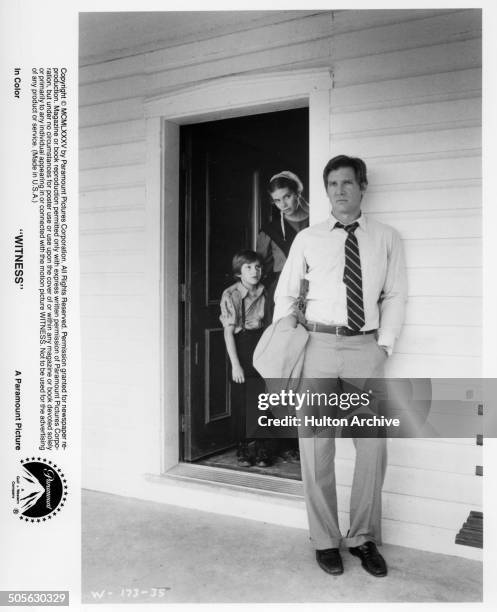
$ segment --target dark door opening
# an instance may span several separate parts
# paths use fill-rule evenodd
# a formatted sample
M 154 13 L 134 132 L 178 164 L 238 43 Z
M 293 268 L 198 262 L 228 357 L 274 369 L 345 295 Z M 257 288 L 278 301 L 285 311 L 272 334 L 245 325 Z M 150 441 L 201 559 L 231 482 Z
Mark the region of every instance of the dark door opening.
M 181 284 L 179 361 L 180 365 L 180 413 L 182 447 L 179 452 L 183 461 L 194 461 L 229 448 L 235 444 L 235 420 L 232 415 L 230 391 L 230 368 L 224 345 L 223 331 L 219 318 L 219 302 L 223 290 L 234 282 L 231 273 L 231 260 L 234 253 L 241 248 L 255 248 L 256 237 L 262 222 L 272 213 L 267 187 L 270 177 L 283 170 L 290 170 L 298 174 L 304 185 L 304 196 L 307 200 L 309 155 L 308 108 L 297 109 L 183 126 L 180 133 L 181 179 L 180 201 L 182 205 L 180 225 L 180 280 Z

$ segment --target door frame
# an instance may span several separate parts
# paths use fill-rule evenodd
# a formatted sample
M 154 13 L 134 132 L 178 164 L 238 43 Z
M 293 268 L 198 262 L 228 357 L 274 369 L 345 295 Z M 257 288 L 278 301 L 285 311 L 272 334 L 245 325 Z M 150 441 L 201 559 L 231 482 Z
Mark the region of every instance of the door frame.
M 311 224 L 327 218 L 328 206 L 323 194 L 321 169 L 328 160 L 330 153 L 332 75 L 329 69 L 311 69 L 224 78 L 155 97 L 145 99 L 146 135 L 146 251 L 147 271 L 146 294 L 152 314 L 148 323 L 149 353 L 155 370 L 148 373 L 146 402 L 157 407 L 154 420 L 150 425 L 150 472 L 163 474 L 179 463 L 180 434 L 179 407 L 180 398 L 179 375 L 179 231 L 179 129 L 181 125 L 309 106 L 309 195 Z

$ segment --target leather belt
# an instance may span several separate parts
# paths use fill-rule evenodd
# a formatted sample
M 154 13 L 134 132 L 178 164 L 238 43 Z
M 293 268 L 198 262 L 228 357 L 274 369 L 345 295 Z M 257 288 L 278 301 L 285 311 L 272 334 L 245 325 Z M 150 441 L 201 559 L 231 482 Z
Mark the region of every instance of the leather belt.
M 349 336 L 366 335 L 374 333 L 377 331 L 376 329 L 364 331 L 358 331 L 352 330 L 345 326 L 339 326 L 327 325 L 310 321 L 307 321 L 305 327 L 310 331 L 315 332 L 328 333 L 333 334 L 337 336 Z

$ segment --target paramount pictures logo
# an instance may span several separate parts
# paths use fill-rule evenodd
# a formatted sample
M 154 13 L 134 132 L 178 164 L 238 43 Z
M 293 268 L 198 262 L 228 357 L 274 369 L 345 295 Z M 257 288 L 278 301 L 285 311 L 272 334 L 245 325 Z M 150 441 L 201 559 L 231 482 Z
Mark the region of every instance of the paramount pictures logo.
M 33 523 L 40 523 L 51 519 L 59 513 L 64 506 L 67 498 L 67 481 L 63 472 L 55 463 L 44 458 L 34 457 L 21 460 L 21 472 L 12 483 L 12 494 L 15 504 L 13 514 L 19 516 L 20 520 Z

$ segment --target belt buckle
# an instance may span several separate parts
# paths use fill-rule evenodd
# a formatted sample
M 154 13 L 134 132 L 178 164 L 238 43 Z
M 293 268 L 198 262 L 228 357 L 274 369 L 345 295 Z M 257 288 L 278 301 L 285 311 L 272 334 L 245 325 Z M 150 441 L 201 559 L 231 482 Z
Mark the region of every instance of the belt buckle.
M 340 334 L 340 330 L 342 326 L 336 326 L 335 331 L 336 336 L 338 337 L 342 334 Z

